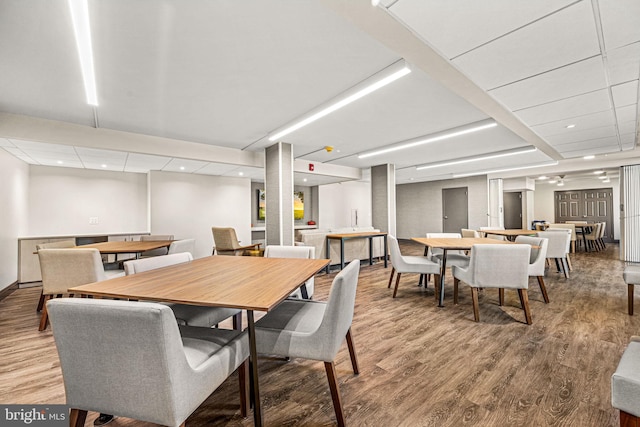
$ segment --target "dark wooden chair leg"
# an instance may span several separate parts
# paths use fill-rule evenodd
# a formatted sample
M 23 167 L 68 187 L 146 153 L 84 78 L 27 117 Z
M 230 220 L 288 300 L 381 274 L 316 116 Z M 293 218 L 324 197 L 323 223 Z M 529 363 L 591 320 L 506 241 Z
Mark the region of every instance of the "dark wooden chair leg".
M 328 380 L 331 393 L 338 426 L 341 427 L 345 427 L 345 421 L 342 406 L 340 394 L 338 386 L 336 373 L 335 366 L 333 362 L 324 362 L 325 368 L 327 375 Z
M 232 320 L 233 322 L 233 329 L 236 330 L 242 330 L 242 311 L 233 316 Z
M 549 300 L 546 288 L 544 281 L 543 276 L 537 276 L 538 283 L 544 299 L 545 303 L 549 303 Z
M 37 306 L 37 310 L 35 311 L 40 312 L 42 309 L 44 304 L 45 298 L 45 297 L 42 291 L 41 290 L 40 298 L 39 296 L 39 301 Z
M 572 263 L 571 262 L 570 256 L 568 253 L 566 257 L 566 262 L 568 266 L 569 270 L 569 271 L 573 271 Z
M 454 293 L 453 297 L 454 301 L 454 304 L 458 304 L 458 300 L 459 284 L 459 279 L 454 277 Z
M 359 370 L 356 352 L 355 349 L 354 343 L 351 332 L 351 331 L 350 327 L 346 335 L 346 339 L 347 343 L 354 374 L 358 375 L 359 374 Z
M 43 306 L 41 314 L 41 318 L 38 331 L 42 331 L 46 329 L 48 325 L 48 314 L 46 304 L 46 299 L 49 299 L 49 297 L 46 297 Z
M 628 284 L 628 314 L 633 316 L 634 312 L 634 284 Z
M 69 424 L 70 427 L 84 427 L 86 421 L 87 415 L 87 410 L 71 409 L 70 413 Z
M 238 368 L 239 384 L 240 391 L 240 395 L 241 413 L 242 417 L 247 417 L 249 413 L 250 409 L 250 402 L 249 395 L 250 397 L 249 380 L 249 362 L 247 358 Z
M 640 427 L 640 418 L 631 414 L 627 413 L 623 411 L 620 411 L 620 427 Z
M 401 273 L 399 272 L 398 271 L 396 281 L 394 289 L 393 296 L 391 297 L 395 298 L 397 293 L 398 288 L 401 276 Z
M 528 293 L 526 289 L 518 289 L 518 291 L 522 304 L 523 309 L 525 314 L 525 319 L 527 324 L 530 325 L 532 324 L 532 320 L 529 306 Z
M 388 284 L 388 288 L 391 288 L 391 286 L 393 279 L 395 271 L 395 269 L 392 265 L 392 268 Z
M 479 309 L 478 292 L 478 288 L 472 287 L 471 289 L 473 304 L 474 320 L 479 323 Z
M 503 306 L 504 304 L 504 288 L 499 288 L 499 306 Z
M 569 270 L 568 263 L 566 258 L 562 258 L 561 261 L 562 266 L 565 278 L 569 279 Z

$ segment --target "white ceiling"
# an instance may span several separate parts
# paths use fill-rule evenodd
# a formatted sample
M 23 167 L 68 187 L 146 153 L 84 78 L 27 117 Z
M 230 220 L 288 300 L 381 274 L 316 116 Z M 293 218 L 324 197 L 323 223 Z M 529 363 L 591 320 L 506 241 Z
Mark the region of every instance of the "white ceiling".
M 89 1 L 99 106 L 87 106 L 67 3 L 42 0 L 0 0 L 0 113 L 0 147 L 31 164 L 138 172 L 156 170 L 244 177 L 262 181 L 263 168 L 225 159 L 206 159 L 187 150 L 171 156 L 150 144 L 122 147 L 122 141 L 65 139 L 62 123 L 181 141 L 225 147 L 242 152 L 263 152 L 270 133 L 404 58 L 413 69 L 409 75 L 281 139 L 293 145 L 295 157 L 318 163 L 365 169 L 378 163 L 395 163 L 398 183 L 450 178 L 457 173 L 518 167 L 531 176 L 550 171 L 564 174 L 597 167 L 599 159 L 620 164 L 638 163 L 638 80 L 640 76 L 640 2 L 636 0 L 539 0 L 455 0 L 387 0 L 375 8 L 369 0 L 283 0 L 279 2 L 218 0 Z M 376 157 L 359 159 L 357 154 L 489 119 L 499 121 L 495 128 Z M 414 166 L 532 145 L 541 150 L 532 153 L 416 172 Z M 8 114 L 52 120 L 33 137 L 33 129 L 2 125 Z M 296 184 L 319 185 L 345 179 L 312 173 L 296 173 Z M 557 159 L 560 165 L 537 169 L 523 168 Z M 580 159 L 586 154 L 599 155 L 591 164 Z M 330 154 L 322 147 L 334 146 Z

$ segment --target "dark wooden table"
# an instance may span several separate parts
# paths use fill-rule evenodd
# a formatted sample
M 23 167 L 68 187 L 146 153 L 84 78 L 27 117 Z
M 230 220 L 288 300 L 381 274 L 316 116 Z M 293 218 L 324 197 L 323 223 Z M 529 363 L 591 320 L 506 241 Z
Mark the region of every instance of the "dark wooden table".
M 361 232 L 357 233 L 329 234 L 326 235 L 326 242 L 325 255 L 327 259 L 330 259 L 330 240 L 340 240 L 340 269 L 344 269 L 344 244 L 345 240 L 369 238 L 369 265 L 373 264 L 372 256 L 373 252 L 373 248 L 372 239 L 375 237 L 382 237 L 384 242 L 384 247 L 383 251 L 384 257 L 384 265 L 387 269 L 387 232 Z M 326 273 L 330 273 L 330 262 L 326 268 Z

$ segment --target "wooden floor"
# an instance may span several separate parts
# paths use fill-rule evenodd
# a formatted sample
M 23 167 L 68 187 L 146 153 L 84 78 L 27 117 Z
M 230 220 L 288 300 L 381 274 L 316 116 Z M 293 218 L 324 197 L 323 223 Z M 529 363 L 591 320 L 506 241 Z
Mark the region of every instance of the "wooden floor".
M 348 424 L 374 426 L 618 426 L 618 414 L 610 405 L 610 378 L 631 335 L 640 334 L 640 315 L 627 315 L 626 292 L 617 246 L 609 244 L 603 253 L 577 253 L 572 257 L 574 270 L 570 279 L 565 279 L 553 269 L 547 272 L 546 280 L 551 304 L 545 305 L 535 279 L 531 279 L 529 295 L 534 325 L 526 326 L 516 291 L 507 292 L 505 307 L 497 306 L 497 290 L 482 291 L 480 295 L 480 323 L 474 323 L 469 287 L 461 287 L 460 305 L 452 305 L 452 281 L 447 279 L 445 308 L 437 308 L 432 285 L 426 290 L 417 286 L 417 275 L 406 275 L 401 282 L 397 298 L 392 300 L 387 284 L 390 271 L 380 263 L 371 267 L 362 264 L 353 327 L 353 334 L 360 364 L 360 376 L 353 376 L 345 344 L 337 356 L 337 370 Z M 0 403 L 65 403 L 63 383 L 51 331 L 37 332 L 38 316 L 35 311 L 40 288 L 18 289 L 0 302 Z M 295 359 L 288 362 L 266 358 L 260 360 L 260 378 L 265 424 L 273 426 L 336 424 L 323 363 Z M 187 421 L 187 425 L 253 425 L 252 416 L 244 419 L 239 415 L 237 379 L 232 375 Z M 333 274 L 317 276 L 315 299 L 326 300 Z M 410 242 L 402 242 L 403 254 L 421 254 L 422 248 Z M 110 426 L 139 426 L 147 424 L 119 417 Z M 97 414 L 90 414 L 86 425 L 90 425 Z

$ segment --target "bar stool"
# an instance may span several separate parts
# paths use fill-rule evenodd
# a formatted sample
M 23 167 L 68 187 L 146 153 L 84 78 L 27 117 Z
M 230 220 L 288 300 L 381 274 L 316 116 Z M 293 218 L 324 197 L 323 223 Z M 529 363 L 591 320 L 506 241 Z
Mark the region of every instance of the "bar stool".
M 634 284 L 640 284 L 640 265 L 627 265 L 624 270 L 623 275 L 624 280 L 628 287 L 628 314 L 633 316 L 634 308 Z

